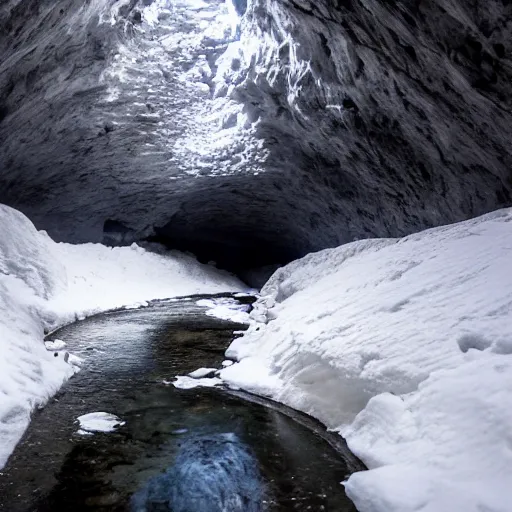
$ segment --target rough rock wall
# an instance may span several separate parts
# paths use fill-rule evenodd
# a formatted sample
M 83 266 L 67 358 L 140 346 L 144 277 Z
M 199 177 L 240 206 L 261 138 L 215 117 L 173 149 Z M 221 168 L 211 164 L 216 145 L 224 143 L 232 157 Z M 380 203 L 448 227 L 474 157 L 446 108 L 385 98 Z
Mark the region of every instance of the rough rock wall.
M 512 4 L 505 0 L 248 0 L 226 4 L 221 0 L 58 0 L 9 0 L 0 9 L 0 175 L 0 200 L 20 209 L 59 240 L 125 242 L 154 235 L 178 248 L 187 249 L 236 269 L 287 261 L 310 251 L 369 236 L 393 236 L 472 216 L 511 203 Z M 233 11 L 245 14 L 240 27 L 234 22 Z
M 175 180 L 196 174 L 197 158 L 185 145 L 191 141 L 199 145 L 202 127 L 197 121 L 210 97 L 210 83 L 216 59 L 226 48 L 232 28 L 226 23 L 222 0 L 169 2 L 160 0 L 105 0 L 75 1 L 12 0 L 3 9 L 0 53 L 5 56 L 0 66 L 0 81 L 2 122 L 0 126 L 1 199 L 17 206 L 31 214 L 38 224 L 50 228 L 54 235 L 86 240 L 100 237 L 104 221 L 110 219 L 132 225 L 139 235 L 173 211 L 173 206 L 161 207 L 166 198 L 187 187 L 186 183 L 176 186 Z
M 311 217 L 311 229 L 329 230 L 338 241 L 369 236 L 401 235 L 426 227 L 466 218 L 511 203 L 512 175 L 512 4 L 506 0 L 343 0 L 253 0 L 247 15 L 247 37 L 266 42 L 258 47 L 246 80 L 237 93 L 261 121 L 256 135 L 265 139 L 270 154 L 265 169 L 289 174 L 294 181 L 301 180 L 312 197 L 318 197 L 318 214 Z

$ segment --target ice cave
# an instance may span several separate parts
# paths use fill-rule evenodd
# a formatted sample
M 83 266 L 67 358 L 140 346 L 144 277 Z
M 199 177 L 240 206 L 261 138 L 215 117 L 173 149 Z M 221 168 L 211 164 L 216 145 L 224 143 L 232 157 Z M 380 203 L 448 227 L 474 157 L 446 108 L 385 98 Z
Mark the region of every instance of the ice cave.
M 512 3 L 508 0 L 0 0 L 0 512 L 99 511 L 247 512 L 280 511 L 377 512 L 511 512 L 512 495 Z

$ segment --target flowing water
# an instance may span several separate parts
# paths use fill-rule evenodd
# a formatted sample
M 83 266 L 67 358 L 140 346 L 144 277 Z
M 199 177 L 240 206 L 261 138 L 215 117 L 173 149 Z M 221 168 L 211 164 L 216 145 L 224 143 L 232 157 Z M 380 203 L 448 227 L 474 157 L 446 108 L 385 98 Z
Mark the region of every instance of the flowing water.
M 11 512 L 149 511 L 202 512 L 323 511 L 343 512 L 355 511 L 341 484 L 348 474 L 362 467 L 338 436 L 327 435 L 322 427 L 308 417 L 272 403 L 243 394 L 217 388 L 177 389 L 169 383 L 175 375 L 182 375 L 201 367 L 221 367 L 224 351 L 241 325 L 209 316 L 190 298 L 154 304 L 148 308 L 107 313 L 64 327 L 51 337 L 67 341 L 66 350 L 83 358 L 82 368 L 44 408 L 36 412 L 30 427 L 0 476 L 0 510 Z M 109 433 L 80 434 L 77 416 L 98 411 L 116 414 L 125 423 Z

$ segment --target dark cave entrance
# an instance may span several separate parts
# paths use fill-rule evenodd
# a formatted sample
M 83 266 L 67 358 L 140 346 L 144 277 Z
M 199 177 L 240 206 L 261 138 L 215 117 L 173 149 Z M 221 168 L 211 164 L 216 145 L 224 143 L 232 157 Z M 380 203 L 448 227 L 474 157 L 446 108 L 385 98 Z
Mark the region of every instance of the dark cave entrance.
M 301 256 L 294 248 L 286 247 L 282 241 L 263 236 L 262 234 L 243 232 L 238 228 L 230 229 L 204 226 L 189 230 L 184 229 L 178 224 L 170 223 L 161 228 L 155 228 L 155 235 L 148 237 L 147 241 L 156 242 L 170 249 L 193 253 L 201 263 L 214 263 L 218 268 L 227 270 L 237 275 L 248 284 L 256 288 L 260 288 L 277 268 Z
M 320 240 L 325 233 L 312 227 L 311 220 L 314 216 L 311 210 L 316 206 L 305 198 L 291 192 L 291 187 L 275 176 L 267 175 L 245 180 L 232 177 L 221 180 L 206 178 L 187 191 L 169 201 L 169 213 L 162 215 L 163 222 L 152 226 L 145 234 L 132 230 L 130 217 L 125 222 L 113 219 L 105 220 L 103 228 L 103 243 L 107 245 L 128 245 L 139 240 L 159 243 L 168 249 L 192 253 L 202 263 L 214 262 L 217 267 L 234 273 L 251 286 L 260 288 L 275 269 L 326 245 L 326 240 Z

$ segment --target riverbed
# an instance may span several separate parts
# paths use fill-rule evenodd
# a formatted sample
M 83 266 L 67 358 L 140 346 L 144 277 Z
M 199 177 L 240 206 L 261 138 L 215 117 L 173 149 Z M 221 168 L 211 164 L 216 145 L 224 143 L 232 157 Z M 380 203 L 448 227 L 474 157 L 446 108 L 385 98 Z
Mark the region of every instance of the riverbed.
M 156 303 L 145 308 L 112 312 L 92 317 L 65 327 L 49 336 L 66 342 L 65 350 L 56 351 L 56 357 L 65 357 L 66 351 L 82 359 L 81 369 L 46 406 L 35 413 L 29 428 L 0 476 L 0 510 L 14 512 L 144 511 L 203 512 L 315 511 L 354 512 L 355 508 L 345 494 L 342 483 L 351 472 L 363 468 L 340 437 L 326 433 L 323 427 L 307 417 L 268 401 L 223 388 L 178 389 L 172 385 L 173 378 L 203 367 L 221 368 L 224 352 L 237 331 L 243 330 L 246 326 L 206 315 L 207 309 L 196 304 L 200 296 Z M 82 430 L 76 418 L 94 412 L 107 412 L 120 419 L 110 432 L 91 432 Z

